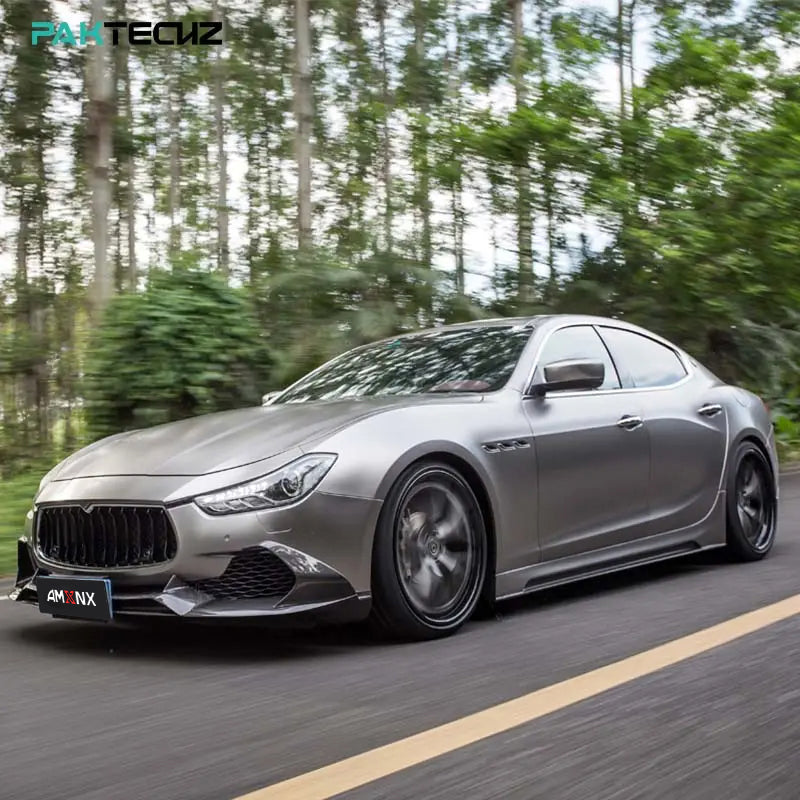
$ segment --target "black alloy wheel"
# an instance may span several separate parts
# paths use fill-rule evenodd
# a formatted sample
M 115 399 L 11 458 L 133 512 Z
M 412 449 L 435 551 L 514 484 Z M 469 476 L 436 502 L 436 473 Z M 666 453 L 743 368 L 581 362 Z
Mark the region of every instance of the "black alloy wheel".
M 469 484 L 457 470 L 445 463 L 425 462 L 412 465 L 398 480 L 387 498 L 376 536 L 373 558 L 373 617 L 383 631 L 399 638 L 430 639 L 453 633 L 469 619 L 480 599 L 487 564 L 487 534 L 480 506 Z
M 774 543 L 777 521 L 777 504 L 775 478 L 768 460 L 759 447 L 750 442 L 743 442 L 736 450 L 729 475 L 727 491 L 727 536 L 728 550 L 737 560 L 748 561 L 760 560 L 770 551 Z

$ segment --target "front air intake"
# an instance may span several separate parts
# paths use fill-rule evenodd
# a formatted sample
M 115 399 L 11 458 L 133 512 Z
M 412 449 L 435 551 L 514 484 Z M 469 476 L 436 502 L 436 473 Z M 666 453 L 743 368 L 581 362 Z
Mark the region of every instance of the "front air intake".
M 193 584 L 194 588 L 210 595 L 218 600 L 237 600 L 275 598 L 284 597 L 295 585 L 295 575 L 285 562 L 269 550 L 259 547 L 251 547 L 243 550 L 233 557 L 225 571 L 220 577 L 199 581 Z

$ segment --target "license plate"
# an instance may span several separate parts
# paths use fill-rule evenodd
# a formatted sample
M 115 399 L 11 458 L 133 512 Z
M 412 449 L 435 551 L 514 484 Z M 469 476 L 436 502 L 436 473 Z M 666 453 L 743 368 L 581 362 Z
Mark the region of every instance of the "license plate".
M 110 621 L 113 616 L 110 579 L 99 578 L 40 576 L 36 578 L 39 611 L 55 616 L 102 621 Z

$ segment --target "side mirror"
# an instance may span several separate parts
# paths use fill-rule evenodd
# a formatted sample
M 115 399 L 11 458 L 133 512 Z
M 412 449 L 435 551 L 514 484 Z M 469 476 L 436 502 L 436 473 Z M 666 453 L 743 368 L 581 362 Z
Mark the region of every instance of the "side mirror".
M 262 398 L 262 407 L 270 404 L 272 400 L 282 392 L 278 389 L 277 391 L 273 391 L 263 395 Z
M 604 365 L 601 361 L 585 360 L 566 360 L 546 364 L 543 370 L 544 381 L 533 385 L 530 392 L 535 396 L 542 396 L 551 391 L 578 390 L 590 390 L 598 388 L 604 383 Z

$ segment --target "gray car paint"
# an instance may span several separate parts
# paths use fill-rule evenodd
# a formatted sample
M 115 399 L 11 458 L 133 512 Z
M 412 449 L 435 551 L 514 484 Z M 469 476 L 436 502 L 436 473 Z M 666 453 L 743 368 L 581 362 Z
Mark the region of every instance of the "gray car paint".
M 105 570 L 119 595 L 145 593 L 173 613 L 195 616 L 281 615 L 370 597 L 372 540 L 384 498 L 402 470 L 421 457 L 446 457 L 466 470 L 483 495 L 496 546 L 494 594 L 498 599 L 588 575 L 725 544 L 724 477 L 730 450 L 747 435 L 757 440 L 766 450 L 777 475 L 777 458 L 769 416 L 756 395 L 725 385 L 679 348 L 642 328 L 607 318 L 562 315 L 512 321 L 532 328 L 532 336 L 505 388 L 482 395 L 443 395 L 282 404 L 278 395 L 267 406 L 214 414 L 110 437 L 73 455 L 48 474 L 35 503 L 154 503 L 167 505 L 179 541 L 174 561 L 149 567 Z M 676 350 L 690 373 L 679 385 L 662 388 L 558 393 L 535 399 L 529 392 L 539 353 L 553 331 L 575 324 L 615 326 L 644 333 Z M 190 498 L 262 476 L 306 452 L 336 452 L 338 461 L 313 493 L 291 507 L 213 517 L 202 511 Z M 273 549 L 300 577 L 295 590 L 278 604 L 210 601 L 186 590 L 186 582 L 220 575 L 238 549 L 255 545 Z M 34 517 L 30 514 L 23 542 L 35 567 L 61 574 L 86 574 L 94 571 L 46 563 L 32 546 Z M 35 601 L 35 579 L 20 573 L 16 599 Z M 624 413 L 642 417 L 642 425 L 633 431 L 616 427 Z M 713 418 L 699 416 L 696 409 L 708 402 L 720 403 L 724 412 Z M 369 602 L 352 607 L 354 617 L 366 613 Z M 506 319 L 476 324 L 509 324 Z

